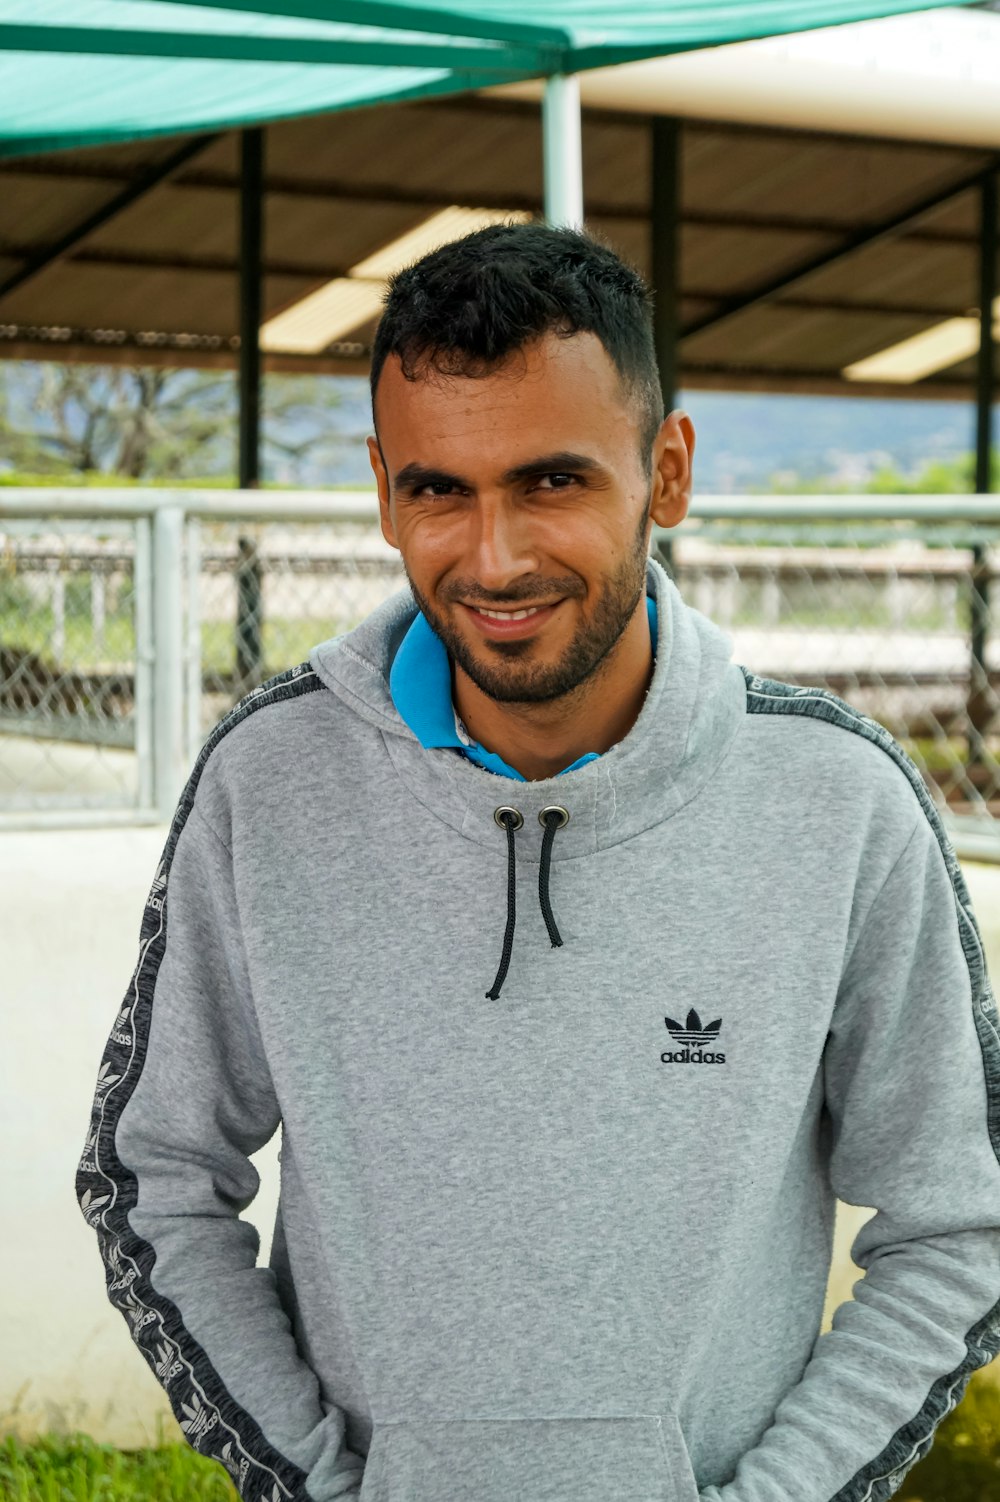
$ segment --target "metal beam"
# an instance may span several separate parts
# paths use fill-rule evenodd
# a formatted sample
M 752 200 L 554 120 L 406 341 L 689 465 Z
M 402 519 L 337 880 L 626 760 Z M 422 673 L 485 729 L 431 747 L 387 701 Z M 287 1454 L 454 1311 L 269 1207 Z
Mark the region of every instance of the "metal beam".
M 265 177 L 265 196 L 284 196 L 328 202 L 334 200 L 383 203 L 409 207 L 435 209 L 453 205 L 455 193 L 444 190 L 406 188 L 392 183 L 354 182 L 272 174 Z M 683 223 L 691 227 L 802 234 L 822 234 L 839 238 L 866 231 L 867 226 L 828 217 L 703 209 L 687 209 Z M 8 175 L 72 181 L 85 180 L 116 182 L 132 180 L 129 169 L 91 160 L 79 163 L 27 158 L 14 160 L 0 159 L 0 182 Z M 215 169 L 195 170 L 178 173 L 170 182 L 170 187 L 233 193 L 239 192 L 239 175 Z M 500 192 L 476 189 L 476 207 L 542 213 L 543 197 L 523 192 Z M 978 247 L 978 233 L 943 229 L 902 228 L 898 237 L 914 243 L 949 245 L 971 250 Z M 642 223 L 649 219 L 648 204 L 626 204 L 596 201 L 588 196 L 588 219 Z M 691 134 L 692 122 L 684 122 L 685 135 Z
M 264 131 L 260 126 L 241 130 L 241 158 L 242 180 L 240 224 L 239 326 L 240 330 L 239 391 L 238 483 L 240 489 L 258 486 L 260 474 L 260 404 L 261 358 L 259 339 L 262 299 L 263 177 Z
M 882 239 L 897 233 L 905 224 L 958 195 L 980 185 L 984 176 L 984 169 L 980 168 L 947 187 L 923 198 L 915 204 L 847 237 L 837 246 L 808 258 L 790 270 L 759 284 L 751 291 L 726 300 L 722 307 L 687 324 L 682 331 L 682 338 L 704 331 L 751 307 L 768 300 L 798 281 Z M 995 172 L 1000 158 L 995 157 L 986 172 Z
M 239 367 L 234 337 L 218 334 L 199 335 L 60 328 L 55 330 L 34 326 L 0 325 L 0 359 L 222 369 Z M 969 400 L 974 391 L 971 379 L 944 374 L 908 386 L 895 382 L 846 382 L 838 370 L 795 367 L 731 367 L 720 363 L 684 360 L 680 371 L 685 389 L 803 394 L 853 398 L 867 396 L 906 401 Z M 262 368 L 265 372 L 366 376 L 371 352 L 366 342 L 344 340 L 317 356 L 263 352 Z
M 976 387 L 976 448 L 975 491 L 988 494 L 991 490 L 992 421 L 995 375 L 995 338 L 993 330 L 993 305 L 997 295 L 997 263 L 998 241 L 997 206 L 997 175 L 991 172 L 984 176 L 981 186 L 980 217 L 979 309 L 980 327 Z
M 85 248 L 67 255 L 74 264 L 127 270 L 180 272 L 236 276 L 239 270 L 239 255 L 204 254 L 192 255 L 175 252 L 137 250 L 123 251 L 99 248 Z M 901 316 L 931 320 L 968 316 L 968 305 L 956 297 L 953 302 L 887 302 L 868 299 L 855 299 L 781 294 L 775 297 L 774 305 L 783 309 L 895 317 Z M 331 262 L 307 262 L 268 258 L 262 263 L 263 278 L 284 278 L 318 286 L 328 281 L 350 276 L 350 267 Z M 682 291 L 682 302 L 720 304 L 729 294 L 717 288 L 690 286 Z M 21 244 L 0 239 L 0 258 L 26 259 L 41 252 L 45 248 L 32 244 Z
M 92 248 L 70 253 L 69 258 L 76 264 L 102 266 L 126 269 L 217 274 L 237 274 L 239 257 L 214 253 L 190 254 L 173 251 Z M 775 301 L 782 307 L 795 309 L 844 311 L 851 313 L 920 317 L 931 319 L 968 315 L 967 304 L 956 297 L 951 303 L 882 302 L 873 300 L 780 295 Z M 263 276 L 297 279 L 318 284 L 350 275 L 350 267 L 329 261 L 316 262 L 292 261 L 270 257 L 264 261 Z M 723 302 L 729 294 L 720 288 L 689 286 L 682 291 L 683 301 L 717 304 Z M 0 239 L 0 258 L 25 259 L 40 252 L 44 247 Z
M 60 239 L 0 283 L 0 298 L 22 286 L 78 245 L 89 235 L 106 224 L 219 138 L 221 133 L 211 133 L 187 142 L 169 156 L 138 174 L 123 191 L 64 234 Z
M 665 410 L 668 414 L 675 406 L 678 372 L 680 276 L 681 162 L 681 124 L 676 118 L 657 116 L 651 120 L 650 248 L 651 279 L 654 297 L 653 334 Z

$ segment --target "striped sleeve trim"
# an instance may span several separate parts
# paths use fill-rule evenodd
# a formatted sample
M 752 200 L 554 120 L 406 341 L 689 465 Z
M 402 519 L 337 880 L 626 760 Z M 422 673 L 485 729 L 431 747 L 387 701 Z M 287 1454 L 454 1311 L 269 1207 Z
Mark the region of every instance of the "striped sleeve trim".
M 1000 1020 L 986 964 L 982 938 L 956 853 L 918 767 L 887 728 L 830 691 L 816 687 L 801 687 L 758 675 L 741 665 L 747 686 L 747 713 L 809 716 L 858 734 L 884 750 L 909 780 L 939 844 L 952 885 L 963 951 L 969 968 L 975 1025 L 982 1052 L 987 1094 L 987 1123 L 992 1149 L 1000 1162 Z M 907 1472 L 931 1450 L 937 1425 L 960 1403 L 973 1372 L 1000 1355 L 1000 1300 L 965 1333 L 966 1355 L 961 1363 L 934 1383 L 917 1415 L 897 1430 L 883 1450 L 839 1489 L 829 1502 L 885 1502 L 899 1488 Z
M 157 975 L 166 947 L 168 882 L 175 849 L 192 808 L 197 788 L 208 760 L 225 735 L 256 711 L 324 687 L 307 660 L 265 681 L 239 701 L 215 727 L 202 748 L 179 801 L 143 913 L 138 961 L 102 1056 L 85 1147 L 75 1178 L 77 1198 L 86 1221 L 95 1229 L 105 1268 L 108 1297 L 127 1320 L 131 1336 L 168 1397 L 173 1413 L 192 1448 L 224 1465 L 245 1502 L 308 1502 L 304 1471 L 266 1441 L 258 1423 L 233 1399 L 204 1349 L 187 1329 L 175 1303 L 156 1292 L 150 1279 L 156 1253 L 150 1243 L 137 1235 L 130 1226 L 129 1213 L 137 1203 L 138 1188 L 135 1175 L 120 1162 L 116 1150 L 117 1124 L 138 1082 L 146 1055 Z

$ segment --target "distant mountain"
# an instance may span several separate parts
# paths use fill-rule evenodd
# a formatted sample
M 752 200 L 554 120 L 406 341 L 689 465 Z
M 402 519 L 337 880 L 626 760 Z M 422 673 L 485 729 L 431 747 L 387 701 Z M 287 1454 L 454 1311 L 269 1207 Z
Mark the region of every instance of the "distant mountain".
M 952 460 L 974 447 L 975 410 L 971 403 L 920 400 L 803 396 L 695 391 L 680 394 L 678 404 L 691 414 L 697 436 L 694 467 L 696 488 L 704 493 L 734 493 L 797 477 L 808 480 L 823 477 L 834 484 L 863 486 L 875 470 L 888 464 L 908 475 L 920 469 L 930 460 Z

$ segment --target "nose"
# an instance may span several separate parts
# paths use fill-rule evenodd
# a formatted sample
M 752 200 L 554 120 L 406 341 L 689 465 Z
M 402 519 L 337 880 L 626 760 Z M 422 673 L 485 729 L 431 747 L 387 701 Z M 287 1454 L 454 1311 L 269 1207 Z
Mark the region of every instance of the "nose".
M 503 499 L 484 500 L 477 509 L 468 562 L 468 571 L 478 582 L 483 589 L 497 595 L 502 595 L 512 579 L 535 572 L 537 565 L 537 556 L 531 540 L 528 522 L 514 502 Z

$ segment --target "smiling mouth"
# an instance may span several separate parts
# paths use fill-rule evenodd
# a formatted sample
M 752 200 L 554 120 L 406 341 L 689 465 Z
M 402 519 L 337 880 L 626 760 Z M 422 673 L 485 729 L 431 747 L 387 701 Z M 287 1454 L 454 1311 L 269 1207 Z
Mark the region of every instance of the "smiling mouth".
M 503 609 L 482 607 L 471 605 L 466 607 L 490 618 L 504 620 L 526 618 L 531 615 L 550 608 L 559 602 L 555 601 L 540 605 Z

